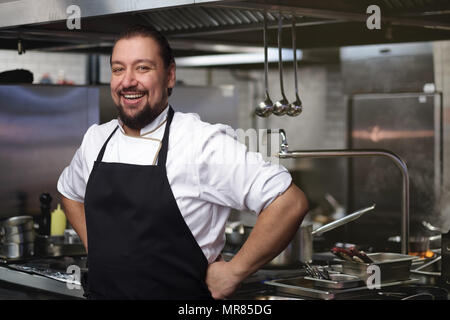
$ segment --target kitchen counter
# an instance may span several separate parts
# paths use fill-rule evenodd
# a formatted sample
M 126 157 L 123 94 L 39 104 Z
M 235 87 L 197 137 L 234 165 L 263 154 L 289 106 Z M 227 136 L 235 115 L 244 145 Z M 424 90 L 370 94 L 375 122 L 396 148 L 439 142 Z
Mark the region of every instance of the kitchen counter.
M 10 262 L 7 264 L 0 265 L 0 299 L 83 299 L 83 287 L 70 283 L 71 278 L 66 272 L 68 266 L 73 265 L 82 269 L 85 263 L 83 258 L 78 258 L 63 257 L 59 258 L 35 259 L 23 262 Z
M 75 264 L 83 269 L 85 263 L 85 259 L 83 260 L 65 257 L 66 258 L 59 258 L 39 260 L 20 264 L 19 263 L 0 266 L 0 299 L 83 299 L 83 288 L 71 288 L 64 280 L 60 273 L 65 273 L 66 266 Z M 285 279 L 305 276 L 304 270 L 298 269 L 286 270 L 266 269 L 262 269 L 257 272 L 246 279 L 237 290 L 229 299 L 232 300 L 302 300 L 311 298 L 284 293 L 277 292 L 275 288 L 264 283 L 266 280 Z M 413 275 L 410 277 L 418 280 L 409 285 L 409 288 L 420 286 L 428 287 L 432 286 L 439 288 L 440 286 L 436 279 L 428 276 Z M 371 290 L 365 290 L 368 292 L 345 299 L 373 299 L 382 300 L 386 299 L 393 300 L 392 296 L 382 296 Z M 42 273 L 42 266 L 51 266 L 48 270 L 53 272 Z M 408 285 L 400 285 L 388 289 L 397 288 L 408 288 Z M 36 267 L 33 273 L 29 268 L 30 265 Z M 450 295 L 446 296 L 450 299 Z
M 69 289 L 65 282 L 60 281 L 36 274 L 31 274 L 8 268 L 9 267 L 0 266 L 0 299 L 68 299 L 72 298 L 77 299 L 83 298 L 83 289 Z

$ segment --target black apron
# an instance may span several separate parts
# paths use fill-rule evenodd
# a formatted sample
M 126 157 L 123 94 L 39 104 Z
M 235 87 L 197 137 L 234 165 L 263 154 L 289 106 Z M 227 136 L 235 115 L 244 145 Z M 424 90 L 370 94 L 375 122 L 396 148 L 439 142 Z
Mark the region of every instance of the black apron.
M 168 116 L 157 165 L 138 165 L 101 162 L 107 144 L 118 128 L 113 131 L 102 147 L 95 162 L 88 181 L 85 197 L 85 210 L 88 240 L 88 267 L 87 296 L 91 299 L 213 299 L 205 281 L 208 262 L 180 212 L 168 181 L 166 170 L 166 163 L 170 125 L 174 114 L 173 109 L 169 106 Z

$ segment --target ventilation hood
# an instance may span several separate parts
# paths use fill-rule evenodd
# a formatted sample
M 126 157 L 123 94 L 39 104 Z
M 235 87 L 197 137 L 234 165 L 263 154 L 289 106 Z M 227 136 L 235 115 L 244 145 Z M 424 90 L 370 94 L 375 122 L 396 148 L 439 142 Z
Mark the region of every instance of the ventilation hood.
M 156 0 L 149 1 L 139 0 L 24 0 L 10 1 L 0 0 L 0 49 L 18 50 L 18 42 L 27 50 L 56 51 L 95 53 L 109 53 L 115 36 L 126 27 L 135 24 L 145 24 L 152 25 L 166 35 L 174 49 L 177 57 L 186 57 L 196 55 L 254 52 L 262 47 L 262 31 L 264 10 L 268 15 L 268 26 L 269 46 L 276 47 L 277 17 L 280 12 L 284 18 L 283 47 L 290 48 L 291 40 L 291 20 L 295 17 L 297 44 L 299 49 L 311 49 L 315 57 L 320 57 L 323 48 L 339 47 L 353 45 L 443 40 L 450 39 L 450 0 L 254 0 L 246 1 L 224 0 L 172 0 L 168 1 Z M 79 30 L 68 30 L 66 23 L 68 17 L 67 8 L 73 4 L 80 8 L 81 26 Z M 377 5 L 380 9 L 381 29 L 369 30 L 365 24 L 370 14 L 365 12 L 370 5 Z M 308 59 L 308 54 L 304 53 L 303 59 Z

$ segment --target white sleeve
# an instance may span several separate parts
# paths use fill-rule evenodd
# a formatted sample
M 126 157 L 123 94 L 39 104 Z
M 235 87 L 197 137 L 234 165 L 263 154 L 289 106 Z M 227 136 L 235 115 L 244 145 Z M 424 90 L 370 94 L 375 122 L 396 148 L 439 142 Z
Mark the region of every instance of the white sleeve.
M 85 134 L 81 145 L 76 152 L 69 165 L 63 171 L 58 180 L 57 189 L 62 195 L 69 199 L 80 202 L 84 202 L 86 187 L 90 172 L 87 160 L 85 156 L 85 150 L 88 138 L 87 138 L 92 128 L 98 125 L 94 124 L 89 128 Z
M 261 154 L 248 151 L 245 145 L 237 141 L 235 133 L 230 127 L 223 125 L 214 125 L 203 131 L 204 136 L 200 140 L 200 148 L 197 160 L 201 198 L 206 201 L 240 210 L 249 210 L 258 214 L 263 210 L 289 187 L 292 181 L 290 173 L 282 166 L 264 161 Z

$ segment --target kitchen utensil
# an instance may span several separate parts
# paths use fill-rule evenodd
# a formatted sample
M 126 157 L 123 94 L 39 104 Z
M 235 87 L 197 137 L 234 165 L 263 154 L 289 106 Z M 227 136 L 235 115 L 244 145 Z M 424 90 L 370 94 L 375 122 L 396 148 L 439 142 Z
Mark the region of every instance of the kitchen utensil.
M 323 233 L 334 229 L 358 218 L 365 213 L 374 209 L 376 204 L 372 204 L 374 205 L 362 209 L 335 221 L 325 225 L 317 229 L 312 232 L 313 235 L 318 235 L 323 234 Z
M 298 92 L 297 68 L 297 53 L 296 42 L 295 21 L 295 17 L 293 17 L 292 22 L 292 35 L 293 57 L 294 74 L 295 92 L 295 101 L 289 104 L 289 109 L 288 107 L 287 114 L 290 116 L 295 116 L 299 115 L 302 111 L 303 109 L 302 102 L 299 97 Z
M 283 65 L 282 56 L 282 48 L 281 44 L 282 40 L 282 21 L 283 23 L 281 12 L 279 13 L 278 22 L 278 44 L 279 66 L 280 86 L 282 98 L 279 101 L 275 102 L 274 107 L 272 113 L 275 115 L 280 116 L 286 114 L 286 113 L 289 108 L 289 102 L 286 97 L 284 92 L 283 77 L 283 68 L 282 63 Z
M 442 235 L 446 233 L 446 231 L 441 228 L 437 227 L 426 221 L 422 221 L 422 224 L 428 231 L 440 233 L 429 237 L 429 248 L 432 249 L 440 248 L 441 247 L 441 243 Z
M 314 286 L 332 289 L 338 289 L 353 288 L 358 286 L 362 284 L 362 280 L 355 276 L 336 273 L 337 274 L 329 274 L 329 279 L 321 279 L 305 277 L 305 279 L 311 280 L 314 282 Z
M 362 298 L 366 296 L 370 296 L 374 294 L 374 291 L 369 289 L 366 284 L 360 281 L 358 286 L 349 288 L 336 289 L 316 286 L 317 279 L 308 279 L 305 277 L 296 277 L 298 278 L 281 279 L 265 281 L 264 284 L 268 285 L 275 289 L 276 293 L 290 294 L 291 295 L 316 299 L 330 300 L 337 299 L 341 299 Z M 406 285 L 419 281 L 416 279 L 407 279 L 409 280 L 396 281 L 379 284 L 381 288 L 386 288 L 391 286 Z
M 48 193 L 42 193 L 39 199 L 41 204 L 40 209 L 41 207 L 41 215 L 39 223 L 39 228 L 38 233 L 42 235 L 50 235 L 51 219 L 51 215 L 50 211 L 52 198 L 50 194 Z
M 263 32 L 264 52 L 264 69 L 265 97 L 264 101 L 260 102 L 256 108 L 255 113 L 259 116 L 264 117 L 268 117 L 272 113 L 273 109 L 273 103 L 269 96 L 268 89 L 268 58 L 267 35 L 267 14 L 264 10 L 264 28 Z
M 305 263 L 305 268 L 306 272 L 311 278 L 318 279 L 330 280 L 331 279 L 329 274 L 327 270 L 325 268 L 319 269 L 318 267 L 314 266 L 310 266 L 309 263 Z
M 11 259 L 20 259 L 24 258 L 31 257 L 34 255 L 34 243 L 22 243 L 6 242 L 1 244 L 0 249 L 0 255 L 2 258 Z
M 381 252 L 383 253 L 377 253 L 367 254 L 374 263 L 360 263 L 349 261 L 342 261 L 342 272 L 346 274 L 358 276 L 360 278 L 365 281 L 372 275 L 372 272 L 368 272 L 368 268 L 373 265 L 378 266 L 380 270 L 380 282 L 390 282 L 410 279 L 409 278 L 412 261 L 417 258 L 413 256 L 395 253 Z
M 445 233 L 445 231 L 441 228 L 433 226 L 432 224 L 426 221 L 422 221 L 422 224 L 427 230 L 440 233 Z
M 336 256 L 342 260 L 351 261 L 353 261 L 351 253 L 346 249 L 337 247 L 335 247 L 331 249 L 331 252 Z
M 3 243 L 11 242 L 14 243 L 30 243 L 34 242 L 35 238 L 35 234 L 34 230 L 30 230 L 28 231 L 17 233 L 11 233 L 3 235 L 0 236 L 1 238 L 0 242 Z
M 34 225 L 33 221 L 33 217 L 31 216 L 23 215 L 25 216 L 19 216 L 11 217 L 7 219 L 2 221 L 0 225 L 0 235 L 16 234 L 25 232 L 33 230 Z

